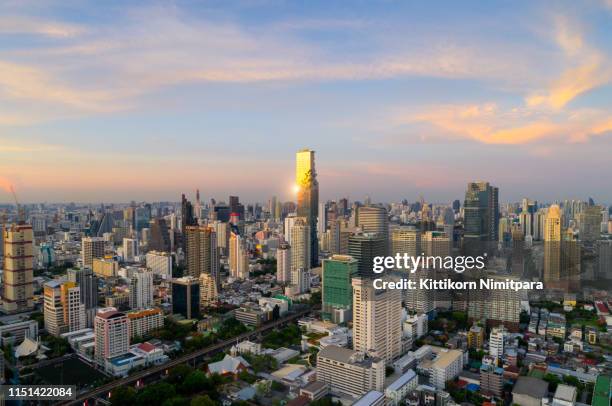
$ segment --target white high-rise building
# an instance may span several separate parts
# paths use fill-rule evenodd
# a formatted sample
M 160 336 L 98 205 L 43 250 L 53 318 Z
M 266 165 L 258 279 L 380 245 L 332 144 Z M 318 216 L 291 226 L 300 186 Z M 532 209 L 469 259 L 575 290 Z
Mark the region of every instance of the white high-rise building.
M 151 251 L 147 253 L 145 258 L 146 262 L 146 267 L 151 270 L 155 274 L 160 275 L 163 279 L 170 280 L 172 277 L 172 254 L 165 252 Z
M 502 327 L 496 327 L 492 329 L 489 338 L 489 355 L 496 358 L 501 359 L 504 353 L 504 342 L 507 331 Z
M 131 309 L 146 309 L 153 306 L 153 272 L 145 269 L 139 269 L 130 277 L 130 290 L 129 303 Z
M 291 246 L 291 271 L 302 268 L 303 269 L 310 269 L 310 258 L 311 254 L 310 249 L 310 228 L 304 218 L 297 218 L 290 230 L 291 240 L 290 244 Z
M 229 247 L 229 264 L 230 276 L 236 279 L 248 279 L 249 275 L 249 263 L 246 243 L 243 237 L 232 232 L 230 236 Z
M 138 256 L 138 240 L 131 238 L 123 238 L 123 258 L 125 262 L 134 262 L 136 257 Z
M 291 237 L 291 230 L 298 216 L 294 213 L 289 213 L 286 218 L 285 216 L 284 225 L 284 235 L 285 241 L 289 243 L 290 245 L 292 244 Z
M 99 309 L 96 315 L 94 326 L 95 342 L 95 350 L 94 348 L 96 362 L 104 366 L 106 361 L 111 358 L 127 353 L 129 348 L 129 319 L 125 314 L 112 307 Z
M 291 249 L 290 245 L 286 243 L 282 243 L 279 247 L 276 252 L 277 266 L 277 283 L 289 283 L 291 279 Z
M 357 277 L 352 279 L 353 295 L 353 343 L 354 349 L 382 359 L 389 363 L 400 355 L 401 349 L 401 328 L 402 318 L 401 295 L 400 291 L 396 289 L 383 290 L 373 288 L 371 280 Z

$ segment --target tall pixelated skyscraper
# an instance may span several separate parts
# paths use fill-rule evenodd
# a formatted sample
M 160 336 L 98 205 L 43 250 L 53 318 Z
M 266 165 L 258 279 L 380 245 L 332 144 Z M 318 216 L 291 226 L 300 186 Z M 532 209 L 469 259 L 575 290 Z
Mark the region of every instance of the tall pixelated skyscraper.
M 464 204 L 464 248 L 466 253 L 470 255 L 481 255 L 485 252 L 489 243 L 498 241 L 499 235 L 499 204 L 498 199 L 499 191 L 497 187 L 492 186 L 487 182 L 472 182 L 467 185 Z
M 318 183 L 316 176 L 315 163 L 315 152 L 308 149 L 300 150 L 296 155 L 296 175 L 297 197 L 297 215 L 306 219 L 307 224 L 310 228 L 310 266 L 314 267 L 318 266 L 318 245 L 317 228 L 319 192 Z
M 34 305 L 33 300 L 33 233 L 31 225 L 21 224 L 14 224 L 4 228 L 3 233 L 4 255 L 4 269 L 3 280 L 4 284 L 3 297 L 3 309 L 5 313 L 14 313 L 21 312 L 33 309 Z

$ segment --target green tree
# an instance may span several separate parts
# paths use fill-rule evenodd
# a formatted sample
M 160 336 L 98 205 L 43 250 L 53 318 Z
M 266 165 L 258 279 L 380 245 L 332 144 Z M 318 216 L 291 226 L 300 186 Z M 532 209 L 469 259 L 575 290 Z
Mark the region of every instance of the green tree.
M 181 386 L 181 392 L 187 394 L 193 394 L 205 389 L 210 388 L 210 383 L 208 379 L 204 373 L 199 370 L 195 370 L 188 375 L 185 380 Z
M 186 364 L 180 364 L 170 370 L 168 375 L 167 382 L 173 384 L 177 384 L 183 382 L 190 373 L 193 372 L 193 368 Z
M 166 382 L 163 382 L 145 387 L 142 391 L 138 393 L 136 404 L 142 406 L 160 406 L 167 400 L 176 396 L 176 392 L 174 386 Z
M 174 397 L 169 399 L 165 401 L 162 405 L 163 406 L 188 406 L 189 404 L 189 400 L 184 398 L 180 396 L 176 396 Z
M 112 391 L 110 399 L 111 406 L 130 406 L 134 404 L 136 397 L 136 391 L 133 387 L 129 386 L 121 386 Z
M 190 403 L 190 406 L 214 406 L 217 404 L 207 395 L 200 395 L 202 396 L 197 396 L 192 399 Z

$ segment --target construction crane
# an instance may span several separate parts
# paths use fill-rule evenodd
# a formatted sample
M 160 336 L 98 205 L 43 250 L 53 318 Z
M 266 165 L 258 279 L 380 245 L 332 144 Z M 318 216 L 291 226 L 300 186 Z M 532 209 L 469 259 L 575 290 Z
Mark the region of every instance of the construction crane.
M 18 217 L 18 223 L 22 225 L 25 221 L 25 212 L 24 208 L 20 205 L 16 194 L 14 189 L 12 185 L 11 184 L 10 189 L 17 209 Z

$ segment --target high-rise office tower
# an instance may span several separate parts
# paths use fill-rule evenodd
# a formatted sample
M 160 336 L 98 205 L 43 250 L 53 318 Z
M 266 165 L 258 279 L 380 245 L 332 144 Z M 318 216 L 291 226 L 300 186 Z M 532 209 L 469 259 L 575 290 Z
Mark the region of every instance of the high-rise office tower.
M 451 253 L 451 239 L 445 232 L 439 231 L 426 231 L 423 235 L 421 243 L 421 247 L 426 256 L 443 257 L 449 256 Z
M 366 353 L 372 356 L 381 358 L 388 364 L 401 354 L 401 319 L 402 315 L 401 306 L 401 292 L 396 289 L 383 290 L 374 288 L 370 280 L 357 277 L 352 279 L 353 295 L 353 342 L 354 350 Z
M 323 318 L 331 320 L 336 323 L 342 323 L 347 321 L 352 315 L 352 278 L 357 276 L 358 272 L 358 262 L 354 258 L 344 255 L 334 255 L 331 258 L 322 260 L 322 314 Z
M 67 274 L 68 280 L 77 284 L 80 289 L 80 301 L 84 304 L 86 321 L 85 320 L 86 327 L 92 327 L 98 303 L 98 277 L 93 272 L 92 268 L 83 268 L 79 269 L 68 269 Z
M 544 260 L 543 275 L 544 283 L 551 287 L 556 287 L 555 283 L 559 282 L 561 278 L 561 254 L 562 220 L 561 211 L 558 205 L 553 205 L 548 208 L 547 216 L 545 220 L 544 241 Z
M 243 237 L 236 232 L 232 231 L 230 236 L 229 245 L 229 266 L 230 276 L 236 279 L 248 279 L 249 273 L 249 263 L 246 243 Z
M 4 285 L 3 298 L 3 311 L 6 313 L 15 313 L 30 310 L 34 307 L 33 300 L 33 233 L 31 225 L 19 224 L 14 224 L 4 227 L 3 234 L 4 258 L 4 266 L 3 281 Z
M 295 221 L 290 231 L 291 249 L 291 270 L 302 269 L 310 269 L 312 252 L 310 243 L 311 229 L 307 219 L 299 217 Z
M 240 220 L 244 220 L 244 207 L 239 201 L 239 197 L 237 196 L 230 196 L 229 199 L 229 203 L 230 213 L 235 213 L 238 215 L 238 219 Z
M 81 250 L 82 263 L 84 267 L 91 267 L 93 263 L 93 258 L 103 258 L 105 254 L 105 240 L 101 237 L 86 237 L 82 239 L 82 252 Z
M 172 308 L 173 314 L 179 314 L 183 316 L 187 319 L 197 319 L 200 315 L 200 293 L 199 278 L 188 277 L 176 278 L 172 280 Z
M 214 227 L 208 226 L 187 226 L 186 231 L 186 254 L 187 270 L 186 275 L 191 276 L 198 279 L 201 273 L 207 273 L 211 275 L 219 287 L 219 257 L 218 259 L 216 232 Z
M 542 208 L 538 210 L 534 213 L 533 235 L 533 239 L 537 241 L 543 240 L 544 233 L 545 227 L 545 221 L 547 214 L 547 208 Z
M 363 207 L 358 207 L 356 215 L 356 225 L 365 233 L 375 234 L 381 236 L 385 241 L 386 246 L 388 246 L 389 234 L 388 216 L 387 211 L 384 207 L 374 206 L 361 206 Z
M 318 256 L 318 249 L 317 226 L 319 193 L 318 184 L 315 167 L 315 152 L 307 149 L 296 152 L 296 175 L 297 197 L 297 215 L 306 219 L 307 224 L 310 228 L 309 248 L 310 256 L 309 268 L 318 266 L 319 257 Z
M 327 212 L 327 207 L 326 203 L 321 203 L 319 204 L 318 213 L 319 211 L 319 216 L 317 222 L 317 227 L 318 235 L 320 236 L 324 234 L 326 232 L 327 228 L 328 219 Z
M 291 229 L 293 226 L 295 222 L 298 217 L 294 213 L 290 213 L 285 217 L 284 221 L 284 225 L 283 232 L 286 243 L 287 242 L 288 242 L 290 246 L 292 242 L 291 239 Z
M 76 331 L 86 327 L 85 307 L 80 298 L 80 290 L 75 282 L 54 280 L 44 284 L 44 315 L 45 327 L 49 334 L 56 336 L 68 332 Z
M 202 215 L 202 206 L 200 197 L 200 193 L 199 189 L 196 189 L 196 200 L 194 208 L 194 216 L 196 219 L 196 223 L 198 218 L 199 219 L 203 218 Z
M 127 353 L 129 349 L 130 338 L 129 333 L 129 319 L 125 313 L 117 311 L 117 309 L 112 307 L 99 309 L 96 315 L 94 324 L 95 344 L 94 351 L 96 362 L 104 367 L 106 361 L 114 357 Z
M 145 269 L 139 269 L 133 273 L 130 279 L 129 294 L 129 304 L 131 309 L 146 309 L 152 307 L 154 303 L 153 299 L 154 295 L 153 288 L 153 277 L 154 273 L 152 271 Z
M 277 196 L 272 196 L 272 197 L 269 201 L 269 205 L 268 210 L 270 214 L 270 218 L 274 220 L 278 220 L 278 217 L 276 217 L 276 209 L 277 203 L 278 201 Z
M 394 256 L 398 254 L 402 255 L 406 254 L 409 256 L 417 256 L 421 254 L 421 233 L 415 226 L 399 226 L 393 228 L 391 231 L 391 250 L 390 254 Z
M 282 243 L 277 249 L 276 253 L 277 265 L 277 283 L 289 283 L 291 278 L 291 250 L 290 245 L 286 243 Z
M 377 234 L 361 233 L 350 235 L 348 239 L 348 255 L 349 255 L 358 261 L 359 276 L 364 277 L 371 277 L 374 275 L 373 270 L 373 265 L 374 257 L 387 255 L 387 251 L 385 239 L 381 235 Z
M 464 206 L 464 247 L 467 254 L 472 255 L 481 255 L 487 251 L 490 242 L 497 242 L 499 238 L 498 230 L 499 222 L 499 204 L 498 199 L 499 191 L 497 187 L 492 186 L 487 182 L 472 182 L 467 184 Z
M 173 263 L 172 256 L 169 252 L 148 251 L 145 257 L 146 261 L 146 267 L 151 270 L 155 274 L 160 276 L 166 280 L 170 280 L 172 277 L 172 273 Z
M 196 225 L 192 203 L 186 198 L 183 193 L 181 196 L 181 231 L 185 232 L 186 227 Z
M 342 219 L 332 219 L 329 224 L 330 226 L 328 232 L 329 233 L 328 238 L 328 249 L 331 254 L 340 254 L 341 220 Z
M 123 238 L 123 258 L 125 262 L 131 262 L 135 261 L 135 260 L 138 255 L 138 240 L 131 238 Z
M 151 220 L 149 224 L 150 232 L 150 240 L 148 245 L 148 249 L 151 250 L 163 252 L 170 252 L 172 249 L 172 242 L 168 226 L 165 219 L 156 218 Z
M 612 279 L 612 240 L 598 240 L 595 245 L 596 252 L 597 256 L 596 279 L 603 281 L 605 281 L 609 284 Z
M 577 217 L 579 228 L 579 240 L 590 247 L 600 236 L 601 232 L 601 225 L 602 219 L 600 206 L 586 206 L 583 210 Z

